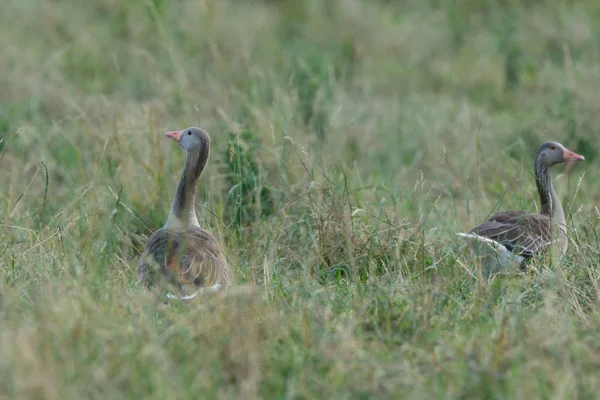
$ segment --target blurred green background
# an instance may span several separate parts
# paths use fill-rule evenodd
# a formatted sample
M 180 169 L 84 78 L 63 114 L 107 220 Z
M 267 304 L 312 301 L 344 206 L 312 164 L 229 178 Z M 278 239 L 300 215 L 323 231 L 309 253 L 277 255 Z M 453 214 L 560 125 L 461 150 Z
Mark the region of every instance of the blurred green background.
M 244 1 L 4 0 L 0 19 L 0 393 L 7 398 L 401 398 L 596 398 L 600 385 L 596 372 L 600 361 L 598 201 L 600 194 L 597 153 L 600 143 L 600 1 L 565 1 L 422 1 L 296 0 Z M 212 145 L 210 163 L 200 181 L 196 207 L 201 224 L 222 240 L 238 282 L 231 290 L 167 308 L 135 286 L 137 259 L 150 232 L 164 225 L 186 154 L 163 135 L 165 131 L 199 125 L 210 133 Z M 535 259 L 531 273 L 511 275 L 486 283 L 476 279 L 476 262 L 463 255 L 464 243 L 454 233 L 468 230 L 498 208 L 535 211 L 539 204 L 531 169 L 536 148 L 545 140 L 556 140 L 587 158 L 573 168 L 555 167 L 553 177 L 567 214 L 571 241 L 567 257 L 557 265 Z

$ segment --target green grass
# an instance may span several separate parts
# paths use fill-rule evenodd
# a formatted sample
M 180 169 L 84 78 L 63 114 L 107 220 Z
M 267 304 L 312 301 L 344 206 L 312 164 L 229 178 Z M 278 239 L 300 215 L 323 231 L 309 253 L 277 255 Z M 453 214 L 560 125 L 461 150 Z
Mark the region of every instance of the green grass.
M 597 174 L 600 138 L 600 1 L 565 1 L 292 1 L 234 1 L 4 0 L 0 20 L 0 397 L 9 399 L 154 398 L 482 398 L 597 398 L 600 390 L 600 239 L 600 178 Z M 237 281 L 230 290 L 166 308 L 135 285 L 137 259 L 149 234 L 164 224 L 184 160 L 184 152 L 163 136 L 165 131 L 200 125 L 210 133 L 213 147 L 209 167 L 201 179 L 196 208 L 201 222 L 223 241 Z M 552 171 L 568 217 L 571 242 L 567 257 L 557 264 L 538 259 L 529 273 L 504 276 L 487 283 L 476 278 L 476 262 L 463 254 L 464 242 L 454 233 L 470 229 L 497 207 L 535 210 L 538 199 L 531 173 L 533 152 L 544 140 L 556 140 L 587 158 L 570 171 L 561 165 Z

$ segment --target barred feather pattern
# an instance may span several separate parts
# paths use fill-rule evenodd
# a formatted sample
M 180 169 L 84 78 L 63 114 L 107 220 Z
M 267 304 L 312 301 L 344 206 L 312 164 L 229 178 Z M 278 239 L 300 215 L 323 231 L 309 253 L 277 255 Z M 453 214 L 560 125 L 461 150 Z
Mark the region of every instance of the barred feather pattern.
M 518 210 L 497 213 L 481 224 L 471 230 L 471 233 L 494 240 L 502 245 L 508 250 L 527 259 L 538 253 L 551 244 L 551 221 L 548 216 L 537 214 L 529 214 L 524 211 Z
M 497 213 L 481 224 L 472 229 L 468 234 L 462 233 L 457 233 L 468 241 L 471 253 L 475 254 L 474 240 L 483 246 L 482 250 L 486 268 L 483 272 L 485 278 L 491 274 L 508 268 L 513 262 L 523 268 L 531 258 L 548 250 L 549 246 L 555 243 L 561 244 L 561 238 L 564 228 L 559 221 L 553 220 L 548 215 L 526 213 L 520 210 L 515 210 Z
M 138 278 L 140 284 L 151 287 L 172 286 L 181 298 L 190 297 L 203 287 L 226 287 L 230 282 L 230 274 L 229 267 L 222 250 L 216 238 L 209 232 L 199 227 L 191 226 L 184 230 L 164 228 L 155 231 L 148 240 L 138 264 Z

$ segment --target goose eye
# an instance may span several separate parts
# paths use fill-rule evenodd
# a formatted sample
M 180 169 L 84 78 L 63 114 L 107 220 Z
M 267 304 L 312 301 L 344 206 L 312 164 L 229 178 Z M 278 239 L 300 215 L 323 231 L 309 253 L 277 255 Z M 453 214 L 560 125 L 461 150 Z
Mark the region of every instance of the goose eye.
M 186 132 L 189 134 L 187 135 L 191 135 L 191 131 Z
M 556 147 L 555 146 L 551 146 L 551 150 L 556 150 Z

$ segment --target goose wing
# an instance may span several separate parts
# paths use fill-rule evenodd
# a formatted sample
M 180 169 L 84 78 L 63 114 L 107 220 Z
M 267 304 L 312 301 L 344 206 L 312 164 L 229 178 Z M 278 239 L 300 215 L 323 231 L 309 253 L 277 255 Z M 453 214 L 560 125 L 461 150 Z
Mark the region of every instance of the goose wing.
M 481 224 L 472 229 L 471 232 L 498 242 L 511 252 L 528 258 L 538 253 L 550 244 L 550 221 L 548 217 L 540 214 L 531 214 L 524 211 L 517 210 L 497 213 Z

